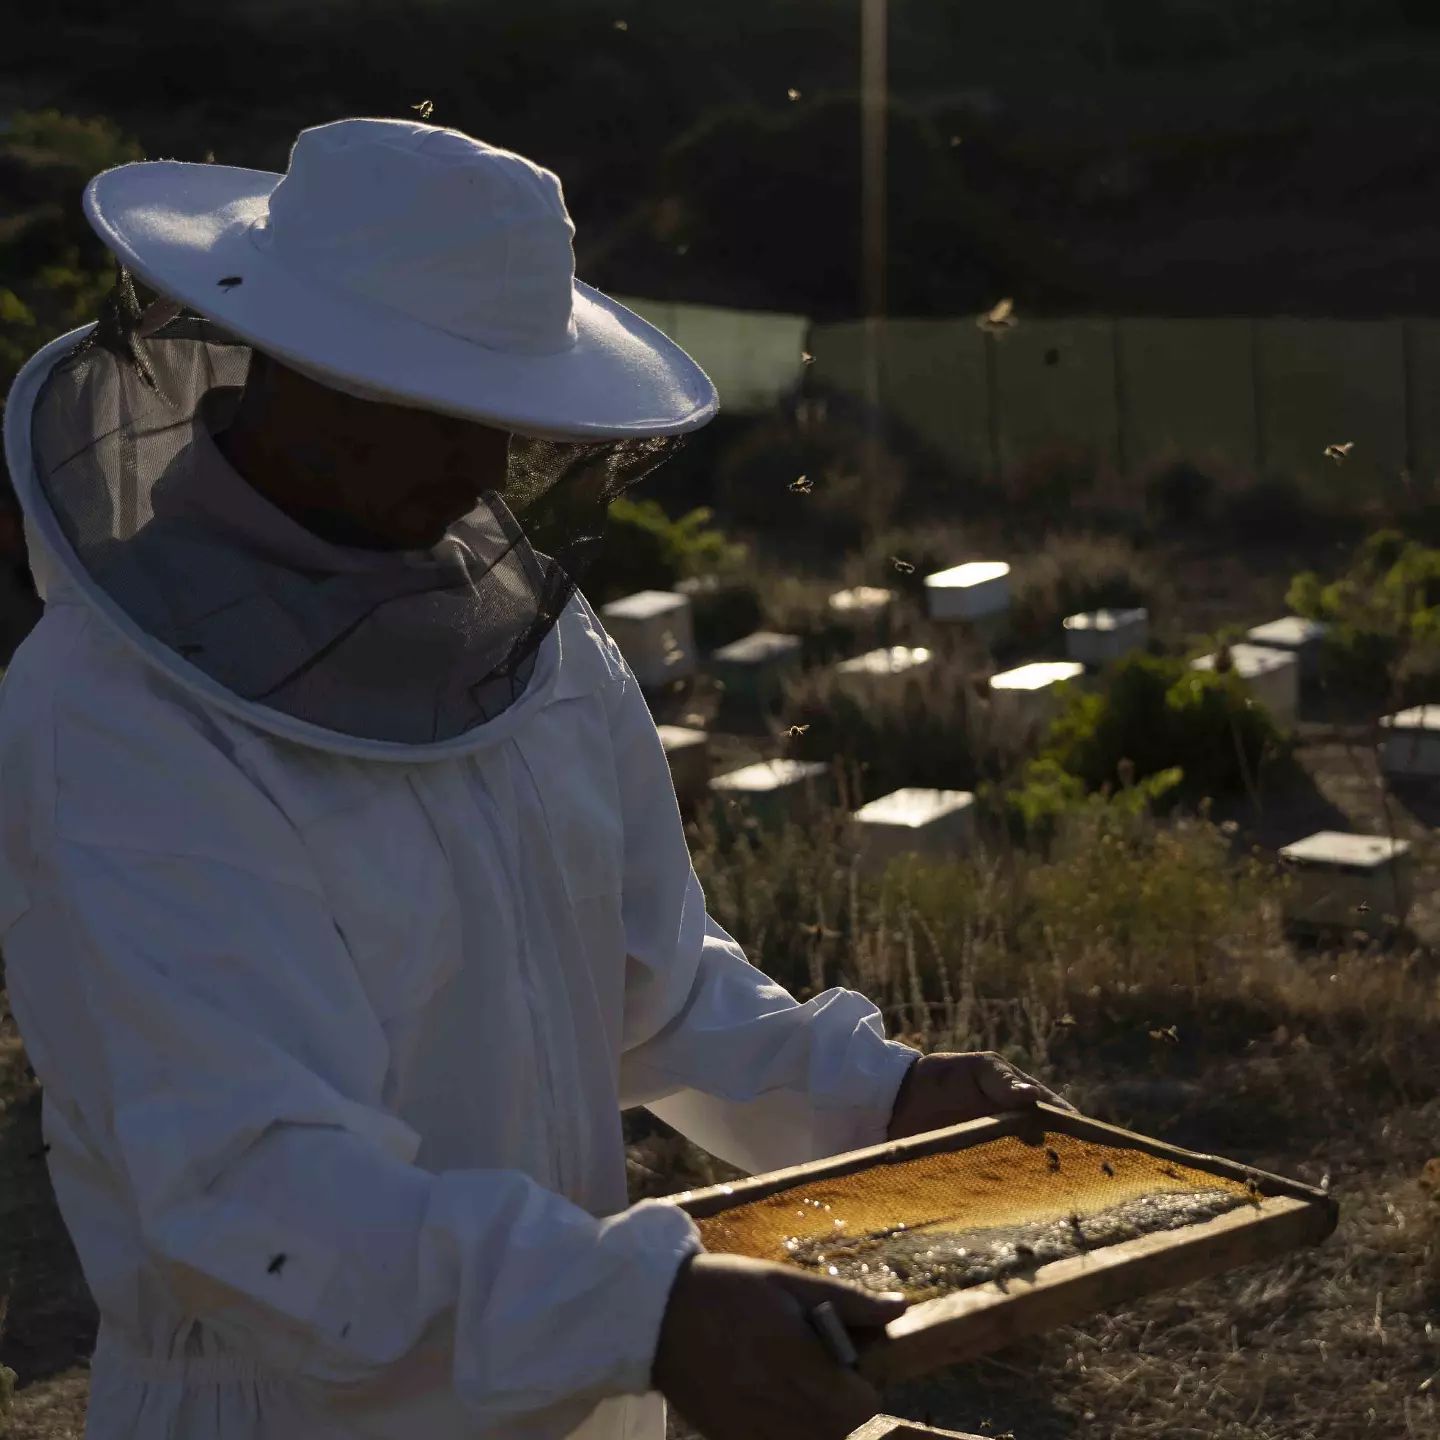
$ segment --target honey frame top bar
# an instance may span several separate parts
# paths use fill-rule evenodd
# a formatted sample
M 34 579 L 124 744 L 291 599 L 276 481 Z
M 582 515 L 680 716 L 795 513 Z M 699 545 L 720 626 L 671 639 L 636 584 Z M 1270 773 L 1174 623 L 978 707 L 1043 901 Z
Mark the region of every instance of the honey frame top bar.
M 934 1154 L 957 1151 L 1010 1135 L 1040 1145 L 1047 1130 L 1139 1152 L 1243 1183 L 1253 1182 L 1262 1195 L 1294 1198 L 1333 1207 L 1334 1203 L 1324 1191 L 1222 1157 L 1198 1153 L 1042 1103 L 1030 1109 L 986 1118 L 721 1185 L 679 1193 L 667 1198 L 698 1220 L 736 1206 L 751 1203 L 807 1182 L 835 1178 L 883 1164 L 895 1164 Z

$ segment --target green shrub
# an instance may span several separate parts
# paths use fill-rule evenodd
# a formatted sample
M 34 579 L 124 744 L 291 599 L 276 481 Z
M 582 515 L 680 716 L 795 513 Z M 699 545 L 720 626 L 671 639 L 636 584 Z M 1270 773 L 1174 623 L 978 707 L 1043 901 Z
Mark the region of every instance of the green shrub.
M 1182 786 L 1183 773 L 1179 767 L 1170 767 L 1113 789 L 1091 792 L 1080 777 L 1065 769 L 1055 757 L 1046 755 L 1027 762 L 1015 787 L 987 798 L 993 806 L 999 799 L 1005 807 L 1006 818 L 1016 823 L 1022 838 L 1045 843 L 1055 835 L 1064 819 L 1092 807 L 1113 807 L 1117 812 L 1137 814 L 1157 807 Z
M 1180 776 L 1163 791 L 1171 799 L 1195 801 L 1255 787 L 1265 767 L 1285 757 L 1288 746 L 1267 711 L 1253 703 L 1243 682 L 1231 672 L 1194 671 L 1184 660 L 1132 654 L 1106 672 L 1097 691 L 1073 690 L 1044 738 L 1040 757 L 1082 781 L 1087 790 L 1122 787 L 1176 770 Z
M 1440 676 L 1440 548 L 1424 545 L 1393 529 L 1373 533 L 1359 546 L 1348 569 L 1328 584 L 1312 571 L 1294 577 L 1286 601 L 1297 614 L 1329 623 L 1330 629 L 1324 646 L 1326 680 L 1343 688 L 1375 694 L 1402 704 L 1432 699 Z
M 620 498 L 610 505 L 604 544 L 588 575 L 587 590 L 597 604 L 644 589 L 671 589 L 683 578 L 716 571 L 734 563 L 743 552 L 710 523 L 714 513 L 699 507 L 672 521 L 658 501 Z
M 0 290 L 0 391 L 28 356 L 56 334 L 92 320 L 113 280 L 113 262 L 85 222 L 77 200 L 84 184 L 99 171 L 142 158 L 138 145 L 107 120 L 76 117 L 53 110 L 12 112 L 0 137 L 0 161 L 6 172 L 8 210 L 0 244 L 0 272 L 6 283 Z

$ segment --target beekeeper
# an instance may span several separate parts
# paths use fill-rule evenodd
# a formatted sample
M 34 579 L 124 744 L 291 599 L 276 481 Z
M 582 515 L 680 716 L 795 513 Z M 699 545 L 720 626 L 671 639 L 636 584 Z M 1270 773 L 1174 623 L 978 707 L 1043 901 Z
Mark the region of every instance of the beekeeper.
M 664 1393 L 711 1440 L 837 1438 L 875 1413 L 875 1392 L 829 1357 L 805 1313 L 829 1298 L 852 1327 L 885 1324 L 902 1306 L 800 1272 L 702 1254 L 690 1219 L 662 1201 L 628 1206 L 620 1111 L 643 1104 L 716 1155 L 750 1169 L 780 1166 L 1032 1101 L 1046 1093 L 991 1056 L 927 1056 L 886 1040 L 874 1005 L 838 988 L 800 1004 L 755 969 L 705 910 L 657 733 L 632 674 L 577 589 L 611 501 L 716 412 L 714 387 L 686 354 L 634 314 L 574 279 L 571 224 L 556 177 L 517 155 L 420 123 L 356 118 L 302 132 L 285 174 L 156 160 L 105 171 L 85 191 L 86 216 L 125 269 L 98 323 L 51 342 L 24 367 L 7 402 L 4 442 L 46 608 L 0 690 L 0 922 L 11 1003 L 40 1080 L 53 1186 L 100 1311 L 87 1434 L 93 1440 L 660 1439 Z M 141 309 L 130 274 L 160 298 Z

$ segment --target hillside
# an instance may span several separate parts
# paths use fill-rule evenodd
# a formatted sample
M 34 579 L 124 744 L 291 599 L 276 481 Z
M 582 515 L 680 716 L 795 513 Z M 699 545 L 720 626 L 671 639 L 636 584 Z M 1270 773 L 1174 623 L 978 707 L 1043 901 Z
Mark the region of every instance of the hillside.
M 1032 313 L 1047 309 L 1182 313 L 1440 314 L 1440 218 L 1431 200 L 1440 165 L 1440 30 L 1426 7 L 1402 4 L 1270 4 L 1025 0 L 981 14 L 958 0 L 896 0 L 891 9 L 890 294 L 896 314 L 970 311 L 1011 293 Z M 296 129 L 350 112 L 401 115 L 428 97 L 438 119 L 532 154 L 562 173 L 579 226 L 581 270 L 595 282 L 625 292 L 843 317 L 858 307 L 858 26 L 856 5 L 801 0 L 707 8 L 549 0 L 516 10 L 436 0 L 283 6 L 257 0 L 217 9 L 179 0 L 122 8 L 93 3 L 14 13 L 0 53 L 0 109 L 52 106 L 114 118 L 148 153 L 280 169 Z

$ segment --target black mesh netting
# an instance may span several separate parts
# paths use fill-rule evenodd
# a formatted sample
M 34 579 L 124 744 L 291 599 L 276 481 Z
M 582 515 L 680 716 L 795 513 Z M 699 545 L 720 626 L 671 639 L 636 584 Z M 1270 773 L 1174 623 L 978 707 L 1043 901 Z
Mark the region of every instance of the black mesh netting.
M 252 351 L 210 321 L 159 302 L 143 312 L 123 273 L 94 332 L 53 369 L 38 396 L 31 424 L 35 474 L 81 566 L 126 615 L 157 640 L 238 697 L 347 736 L 414 744 L 445 741 L 499 715 L 524 691 L 541 643 L 568 603 L 601 539 L 608 504 L 683 444 L 682 437 L 648 437 L 584 444 L 513 436 L 505 486 L 483 492 L 475 508 L 430 551 L 373 552 L 332 545 L 281 514 L 222 463 L 210 437 L 238 402 Z

